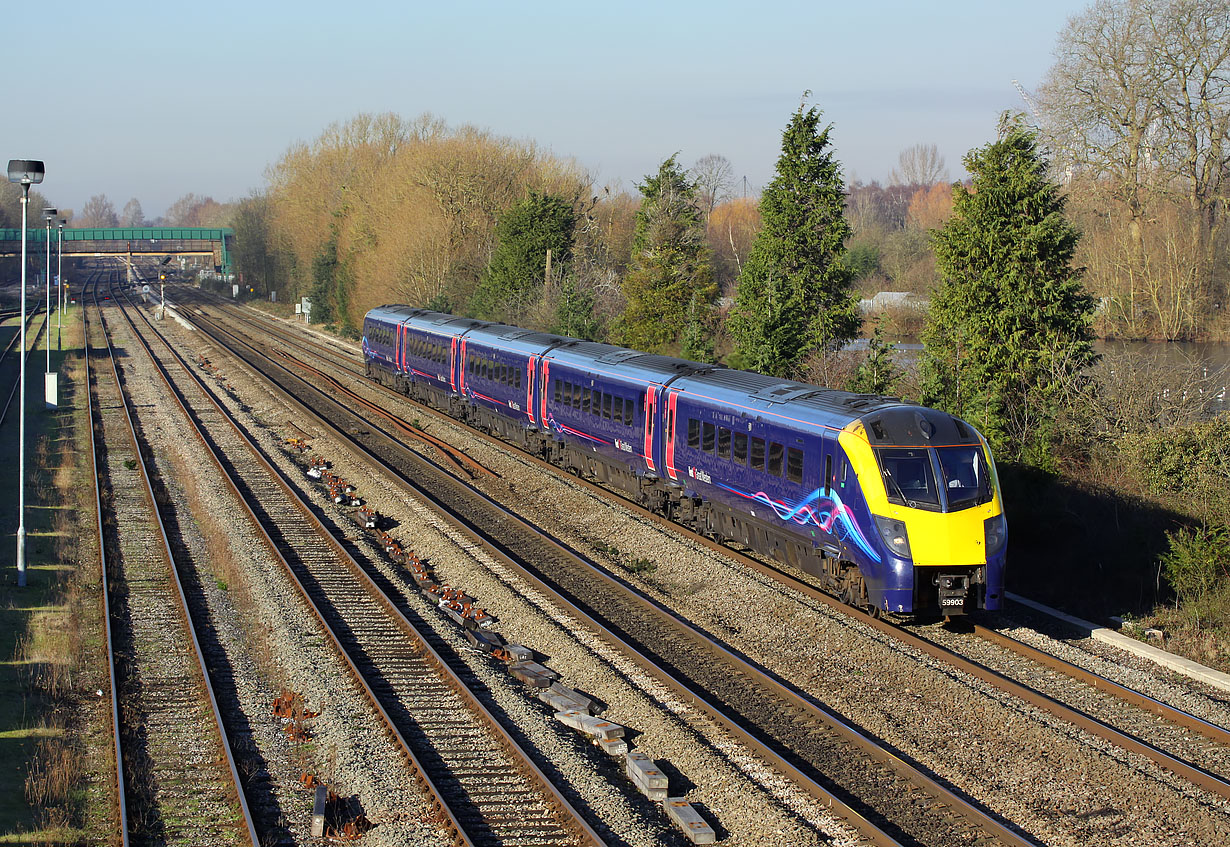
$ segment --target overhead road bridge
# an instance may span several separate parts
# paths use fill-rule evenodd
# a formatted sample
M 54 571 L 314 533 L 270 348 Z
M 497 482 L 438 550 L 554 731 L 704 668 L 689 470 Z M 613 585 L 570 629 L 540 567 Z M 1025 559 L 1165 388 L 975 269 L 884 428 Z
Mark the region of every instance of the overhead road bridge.
M 152 257 L 211 256 L 216 270 L 229 274 L 231 262 L 230 255 L 233 232 L 231 228 L 148 227 L 139 228 L 120 227 L 63 229 L 63 255 L 79 257 L 124 257 L 130 266 L 133 258 Z M 21 230 L 16 228 L 0 229 L 0 256 L 19 256 L 21 249 Z M 27 233 L 27 253 L 43 253 L 47 234 L 46 228 L 28 228 Z M 58 231 L 54 226 L 50 232 L 52 249 L 57 247 Z

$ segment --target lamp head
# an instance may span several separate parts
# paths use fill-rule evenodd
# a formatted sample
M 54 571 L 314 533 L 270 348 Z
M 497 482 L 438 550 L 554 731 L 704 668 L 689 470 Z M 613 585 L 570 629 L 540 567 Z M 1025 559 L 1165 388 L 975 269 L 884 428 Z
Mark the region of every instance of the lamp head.
M 67 218 L 61 217 L 58 221 L 58 228 L 63 229 L 67 222 Z
M 25 185 L 42 183 L 45 172 L 43 161 L 31 160 L 9 160 L 8 165 L 8 178 L 10 182 Z
M 58 209 L 51 207 L 45 207 L 43 210 L 43 217 L 49 224 L 58 215 Z

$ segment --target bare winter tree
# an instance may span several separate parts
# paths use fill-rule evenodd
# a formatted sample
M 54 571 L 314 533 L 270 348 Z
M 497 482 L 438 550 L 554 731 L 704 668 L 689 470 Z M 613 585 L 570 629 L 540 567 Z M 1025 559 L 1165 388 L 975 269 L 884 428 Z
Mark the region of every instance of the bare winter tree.
M 1177 337 L 1174 327 L 1134 327 L 1139 315 L 1152 307 L 1141 304 L 1142 282 L 1164 276 L 1188 276 L 1193 284 L 1184 289 L 1185 310 L 1201 312 L 1206 306 L 1191 296 L 1191 290 L 1214 290 L 1227 282 L 1215 249 L 1224 226 L 1227 180 L 1230 176 L 1230 0 L 1098 0 L 1070 20 L 1059 38 L 1054 63 L 1039 93 L 1042 130 L 1057 169 L 1084 185 L 1102 207 L 1118 203 L 1127 247 L 1113 257 L 1120 266 L 1105 273 L 1091 268 L 1094 283 L 1101 278 L 1123 290 L 1104 290 L 1131 330 Z M 1154 230 L 1177 215 L 1191 222 L 1178 239 Z
M 127 227 L 140 227 L 145 226 L 145 221 L 142 207 L 138 199 L 134 197 L 126 203 L 120 215 L 120 225 Z
M 916 144 L 902 151 L 899 155 L 899 165 L 890 172 L 889 186 L 906 185 L 929 186 L 941 181 L 947 181 L 948 175 L 944 157 L 939 153 L 937 145 Z
M 112 202 L 103 194 L 92 196 L 84 205 L 80 214 L 74 221 L 76 228 L 116 227 L 120 223 Z
M 730 198 L 733 185 L 733 168 L 728 159 L 718 154 L 709 154 L 699 158 L 690 171 L 690 175 L 696 184 L 699 203 L 707 223 L 716 205 Z

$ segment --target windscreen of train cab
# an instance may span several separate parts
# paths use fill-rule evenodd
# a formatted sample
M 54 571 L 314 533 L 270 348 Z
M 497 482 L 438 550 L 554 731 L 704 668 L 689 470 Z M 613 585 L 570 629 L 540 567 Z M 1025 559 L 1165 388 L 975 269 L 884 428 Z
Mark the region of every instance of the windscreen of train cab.
M 968 445 L 933 448 L 878 448 L 876 453 L 879 460 L 889 502 L 927 510 L 953 512 L 987 502 L 991 499 L 991 490 L 985 458 L 979 445 Z
M 947 511 L 956 511 L 991 501 L 991 487 L 984 454 L 980 446 L 968 445 L 936 448 L 947 502 Z
M 940 496 L 932 463 L 931 449 L 925 448 L 878 448 L 876 452 L 884 479 L 887 497 L 890 503 L 937 511 L 942 509 Z

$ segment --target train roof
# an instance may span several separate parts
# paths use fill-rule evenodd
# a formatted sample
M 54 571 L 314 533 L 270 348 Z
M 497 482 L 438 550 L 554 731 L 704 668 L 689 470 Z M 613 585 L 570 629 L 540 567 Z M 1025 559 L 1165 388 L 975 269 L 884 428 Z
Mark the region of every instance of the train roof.
M 371 309 L 367 314 L 367 318 L 378 320 L 388 321 L 394 323 L 400 323 L 410 316 L 422 310 L 405 305 L 387 304 Z
M 472 329 L 491 325 L 490 322 L 482 321 L 424 309 L 417 309 L 405 319 L 407 326 L 434 333 L 452 336 L 460 336 Z
M 475 328 L 466 334 L 466 340 L 478 343 L 497 343 L 504 349 L 510 349 L 525 355 L 534 355 L 558 345 L 572 343 L 576 340 L 565 336 L 531 330 L 503 324 L 488 324 Z
M 682 374 L 701 372 L 714 366 L 677 358 L 641 352 L 604 343 L 573 340 L 567 344 L 551 350 L 546 357 L 552 361 L 606 375 L 661 384 Z
M 672 387 L 734 405 L 751 412 L 798 418 L 823 426 L 841 428 L 869 413 L 904 405 L 895 398 L 830 389 L 796 381 L 786 380 L 752 372 L 725 368 L 714 369 L 685 376 L 674 383 Z

